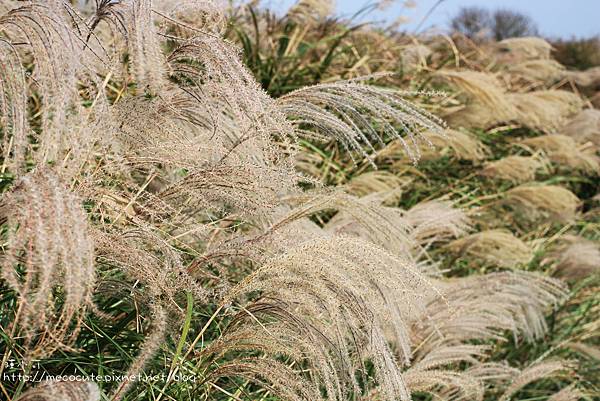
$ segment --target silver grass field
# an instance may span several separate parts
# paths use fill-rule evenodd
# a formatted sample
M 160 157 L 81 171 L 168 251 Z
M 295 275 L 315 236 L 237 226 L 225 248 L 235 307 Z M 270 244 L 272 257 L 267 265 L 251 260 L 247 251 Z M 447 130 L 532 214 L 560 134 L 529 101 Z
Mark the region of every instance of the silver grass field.
M 33 1 L 0 0 L 0 400 L 15 401 L 118 401 L 122 400 L 309 401 L 571 401 L 600 399 L 600 110 L 593 108 L 595 71 L 572 71 L 553 59 L 551 45 L 542 38 L 530 37 L 476 43 L 461 35 L 404 36 L 333 16 L 333 2 L 301 0 L 280 16 L 254 2 L 241 4 L 208 0 L 155 0 Z

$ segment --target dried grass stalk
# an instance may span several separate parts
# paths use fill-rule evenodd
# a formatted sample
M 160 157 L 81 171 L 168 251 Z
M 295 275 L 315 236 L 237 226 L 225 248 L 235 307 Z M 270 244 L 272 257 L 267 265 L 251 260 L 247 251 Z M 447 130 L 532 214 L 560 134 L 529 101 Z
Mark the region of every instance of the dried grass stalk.
M 589 358 L 594 359 L 600 361 L 600 348 L 595 346 L 580 342 L 570 342 L 565 345 L 566 347 L 575 351 Z

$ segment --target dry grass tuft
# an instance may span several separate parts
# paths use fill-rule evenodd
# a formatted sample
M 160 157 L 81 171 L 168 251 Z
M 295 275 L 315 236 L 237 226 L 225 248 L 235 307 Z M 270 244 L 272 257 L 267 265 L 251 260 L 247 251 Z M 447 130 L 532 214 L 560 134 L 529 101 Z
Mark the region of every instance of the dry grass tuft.
M 584 397 L 583 393 L 577 389 L 572 385 L 561 390 L 555 394 L 548 398 L 548 401 L 578 401 Z
M 313 23 L 324 19 L 331 16 L 335 10 L 335 1 L 331 0 L 298 0 L 292 5 L 288 11 L 288 15 L 294 20 L 300 23 Z
M 567 295 L 567 289 L 563 282 L 525 271 L 516 270 L 509 272 L 500 272 L 441 281 L 436 282 L 450 308 L 437 301 L 430 302 L 428 313 L 431 324 L 417 323 L 414 334 L 419 345 L 419 353 L 428 353 L 438 348 L 462 342 L 490 339 L 501 340 L 506 331 L 511 331 L 516 339 L 523 335 L 529 342 L 542 338 L 548 332 L 545 317 L 546 311 L 564 301 Z
M 476 128 L 485 130 L 505 122 L 511 121 L 515 118 L 516 112 L 513 110 L 510 114 L 504 113 L 497 114 L 493 108 L 478 102 L 474 101 L 452 111 L 445 117 L 450 126 L 469 129 Z
M 423 44 L 418 43 L 405 46 L 402 50 L 401 57 L 402 72 L 406 73 L 410 73 L 421 69 L 427 65 L 427 58 L 432 54 L 432 50 L 428 47 Z
M 294 207 L 271 226 L 270 231 L 277 230 L 278 228 L 320 212 L 333 210 L 339 212 L 323 226 L 325 231 L 336 235 L 357 237 L 374 244 L 396 255 L 406 256 L 412 247 L 412 242 L 408 233 L 408 225 L 402 218 L 401 210 L 393 208 L 379 206 L 382 199 L 356 198 L 340 192 L 311 194 L 291 198 L 287 201 Z
M 323 355 L 316 362 L 322 362 L 314 367 L 314 374 L 318 375 L 329 397 L 336 399 L 345 399 L 348 390 L 359 391 L 354 372 L 363 358 L 369 356 L 376 367 L 381 388 L 388 399 L 410 400 L 409 391 L 399 369 L 401 365 L 409 363 L 412 355 L 409 333 L 409 324 L 412 314 L 424 307 L 425 294 L 430 294 L 433 287 L 420 273 L 405 260 L 399 259 L 376 247 L 355 239 L 339 237 L 334 240 L 323 240 L 310 242 L 268 262 L 234 288 L 224 302 L 228 302 L 246 293 L 261 290 L 267 299 L 275 299 L 288 311 L 289 317 L 279 312 L 279 320 L 285 324 L 293 324 L 298 337 L 295 341 L 311 338 L 315 341 L 304 344 L 311 347 L 310 353 Z M 396 360 L 385 340 L 383 327 L 390 327 L 398 346 L 400 361 Z M 395 303 L 396 296 L 401 296 L 406 304 L 402 306 Z M 345 385 L 340 387 L 338 381 L 332 380 L 333 373 Z M 371 267 L 367 270 L 363 269 L 366 263 Z M 258 332 L 259 337 L 267 334 Z
M 95 112 L 106 108 L 104 95 L 100 90 L 101 83 L 99 77 L 90 68 L 90 63 L 99 61 L 82 44 L 80 34 L 89 30 L 82 21 L 71 16 L 69 6 L 63 5 L 61 1 L 34 2 L 18 7 L 15 3 L 12 10 L 0 16 L 0 31 L 4 32 L 0 44 L 2 67 L 0 71 L 0 128 L 9 134 L 3 135 L 3 146 L 4 163 L 16 172 L 23 172 L 28 159 L 32 158 L 35 163 L 51 162 L 65 170 L 62 174 L 72 174 L 80 167 L 79 163 L 99 137 L 100 133 L 97 124 L 99 115 Z M 35 98 L 39 107 L 35 130 L 31 125 L 27 112 L 29 97 Z M 83 106 L 83 99 L 93 100 L 97 107 L 93 110 Z M 33 73 L 27 71 L 23 59 L 35 62 Z M 37 147 L 31 145 L 30 134 L 37 141 Z M 17 43 L 27 45 L 17 47 Z
M 597 88 L 600 84 L 600 66 L 596 66 L 588 69 L 584 71 L 569 71 L 567 75 L 574 83 L 581 87 L 586 88 Z
M 572 116 L 579 112 L 583 105 L 583 100 L 576 94 L 564 90 L 546 89 L 526 93 L 508 92 L 494 75 L 487 73 L 467 71 L 450 72 L 436 73 L 454 85 L 461 91 L 468 94 L 469 100 L 465 102 L 463 107 L 449 114 L 448 118 L 450 125 L 474 128 L 488 128 L 498 124 L 515 122 L 525 127 L 549 133 L 556 133 L 565 123 Z M 541 68 L 533 62 L 528 62 L 529 67 L 537 73 L 549 75 L 548 68 Z M 523 84 L 516 82 L 514 86 L 523 86 Z M 545 60 L 545 64 L 552 63 Z

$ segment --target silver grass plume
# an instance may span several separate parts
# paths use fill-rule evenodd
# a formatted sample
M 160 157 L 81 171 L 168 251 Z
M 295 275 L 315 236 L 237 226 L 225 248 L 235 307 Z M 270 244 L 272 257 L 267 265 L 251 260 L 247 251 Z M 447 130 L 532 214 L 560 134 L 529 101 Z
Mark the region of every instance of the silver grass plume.
M 595 146 L 600 146 L 600 110 L 596 109 L 587 109 L 582 111 L 566 123 L 559 131 L 561 134 L 569 136 L 581 143 L 592 142 Z
M 439 347 L 472 340 L 485 339 L 502 340 L 505 329 L 511 331 L 516 339 L 522 336 L 531 341 L 541 337 L 546 331 L 545 313 L 551 308 L 556 306 L 566 298 L 566 287 L 562 282 L 536 274 L 520 271 L 513 271 L 476 276 L 433 282 L 443 295 L 444 303 L 434 297 L 427 307 L 427 318 L 415 316 L 413 331 L 419 354 L 427 354 Z
M 584 394 L 580 391 L 573 385 L 567 387 L 554 394 L 549 398 L 548 397 L 548 401 L 577 401 L 583 398 Z
M 446 240 L 460 237 L 470 231 L 472 223 L 463 210 L 455 206 L 452 202 L 439 199 L 419 203 L 404 213 L 404 219 L 412 228 L 410 236 L 423 245 L 427 243 Z
M 287 12 L 287 14 L 291 19 L 304 24 L 317 22 L 323 20 L 332 15 L 335 10 L 335 0 L 297 0 L 290 8 Z
M 515 110 L 511 102 L 507 99 L 506 90 L 498 79 L 496 75 L 491 73 L 466 70 L 455 71 L 451 70 L 441 70 L 436 73 L 436 77 L 450 84 L 467 97 L 468 104 L 480 105 L 484 110 L 493 111 L 495 118 L 502 121 L 511 120 L 514 116 Z M 465 113 L 473 112 L 465 108 Z
M 518 374 L 515 376 L 510 384 L 499 399 L 499 401 L 508 401 L 518 391 L 531 382 L 545 378 L 564 374 L 570 370 L 569 366 L 566 362 L 558 360 L 550 360 L 536 363 L 524 369 Z
M 400 211 L 394 208 L 383 207 L 368 199 L 361 199 L 339 192 L 308 194 L 287 197 L 287 202 L 295 207 L 269 228 L 271 231 L 289 222 L 328 210 L 334 210 L 338 212 L 324 227 L 325 231 L 338 235 L 353 236 L 377 245 L 397 255 L 405 255 L 412 246 L 412 241 L 408 234 L 408 226 L 402 218 Z
M 506 74 L 508 79 L 513 87 L 520 85 L 540 86 L 549 85 L 559 80 L 567 75 L 566 68 L 556 61 L 549 59 L 544 59 L 540 60 L 529 60 L 513 65 L 508 66 L 503 74 Z
M 549 59 L 551 55 L 552 45 L 542 38 L 536 37 L 517 37 L 515 38 L 510 38 L 499 41 L 496 45 L 497 49 L 502 53 L 509 55 L 505 61 L 510 62 L 515 62 L 529 60 L 542 60 Z
M 506 95 L 507 100 L 514 106 L 515 110 L 514 120 L 526 127 L 548 133 L 557 133 L 563 125 L 567 122 L 569 118 L 577 114 L 582 109 L 583 101 L 577 94 L 563 90 L 541 90 L 524 93 L 511 93 Z
M 584 279 L 600 272 L 600 248 L 596 242 L 577 236 L 564 236 L 559 242 L 549 253 L 547 259 L 555 262 L 554 269 L 557 275 L 566 279 Z
M 544 152 L 551 161 L 559 165 L 574 169 L 579 170 L 585 173 L 594 174 L 600 172 L 600 160 L 596 154 L 596 150 L 594 146 L 582 145 L 578 143 L 571 137 L 565 135 L 555 134 L 553 135 L 544 135 L 519 141 L 519 144 L 529 147 L 535 150 L 540 150 Z
M 412 180 L 409 178 L 396 175 L 388 171 L 382 170 L 376 170 L 353 176 L 350 180 L 344 187 L 347 192 L 353 195 L 360 197 L 379 198 L 384 205 L 391 205 L 396 204 L 401 197 L 404 190 L 408 187 Z
M 156 26 L 152 0 L 136 0 L 134 1 L 120 1 L 115 4 L 108 3 L 103 5 L 106 17 L 111 23 L 119 28 L 118 32 L 125 35 L 129 54 L 132 72 L 141 93 L 147 91 L 153 94 L 157 94 L 166 86 L 167 72 L 166 58 L 161 49 L 161 43 Z
M 27 391 L 14 401 L 100 401 L 100 392 L 96 384 L 88 381 L 46 381 Z
M 231 290 L 223 302 L 231 302 L 245 294 L 259 290 L 266 299 L 275 299 L 287 306 L 290 315 L 294 317 L 292 323 L 303 326 L 302 334 L 308 331 L 328 354 L 340 359 L 335 363 L 338 374 L 347 384 L 343 387 L 342 397 L 350 389 L 358 390 L 353 372 L 365 357 L 371 357 L 377 369 L 378 381 L 389 398 L 411 399 L 399 370 L 400 366 L 409 362 L 412 354 L 407 323 L 412 315 L 423 308 L 423 293 L 435 292 L 435 288 L 409 263 L 365 242 L 355 239 L 339 237 L 333 239 L 310 242 L 269 261 Z M 401 360 L 397 362 L 390 350 L 382 329 L 388 326 L 397 342 Z M 326 371 L 319 373 L 330 397 L 338 398 L 335 384 L 326 378 L 331 377 Z M 395 299 L 403 299 L 404 303 L 400 306 Z
M 447 249 L 461 256 L 468 255 L 498 266 L 511 268 L 528 263 L 533 258 L 533 250 L 528 245 L 508 231 L 499 229 L 479 232 L 456 240 L 447 245 Z
M 520 215 L 531 221 L 553 219 L 556 221 L 568 222 L 573 220 L 581 203 L 577 196 L 567 189 L 554 185 L 546 185 L 524 184 L 507 191 L 501 202 L 507 205 Z
M 436 147 L 434 149 L 430 147 L 422 149 L 424 159 L 434 159 L 442 156 L 444 153 L 437 150 L 441 149 L 450 149 L 456 158 L 463 160 L 468 160 L 474 162 L 478 162 L 486 159 L 490 152 L 488 147 L 484 145 L 481 141 L 474 136 L 463 131 L 448 129 L 442 132 L 428 131 L 423 133 L 424 138 Z
M 439 399 L 446 400 L 465 400 L 482 401 L 484 397 L 484 389 L 482 383 L 467 375 L 452 371 L 437 369 L 422 370 L 411 368 L 405 374 L 408 385 L 416 392 L 423 392 L 428 393 Z
M 531 156 L 519 156 L 515 155 L 506 157 L 492 162 L 486 163 L 480 174 L 491 179 L 498 179 L 507 180 L 516 183 L 528 182 L 534 180 L 537 172 L 542 171 L 549 172 L 549 162 L 546 157 L 540 154 L 535 154 Z
M 16 173 L 22 172 L 27 158 L 33 156 L 35 163 L 52 162 L 66 171 L 60 174 L 67 176 L 76 172 L 86 154 L 99 136 L 98 115 L 106 106 L 104 95 L 99 89 L 101 83 L 94 70 L 94 64 L 101 62 L 100 55 L 87 51 L 83 36 L 87 30 L 86 26 L 66 2 L 53 0 L 46 2 L 29 2 L 12 9 L 0 17 L 0 28 L 6 36 L 0 40 L 0 63 L 2 67 L 0 86 L 0 127 L 8 133 L 4 136 L 3 151 L 6 165 Z M 39 129 L 34 129 L 28 120 L 28 96 L 34 98 L 39 106 Z M 32 59 L 35 63 L 33 74 L 25 70 L 24 62 Z M 94 107 L 84 108 L 83 100 L 91 101 Z M 30 145 L 29 135 L 34 137 L 37 144 L 35 148 Z
M 425 129 L 440 131 L 444 124 L 439 118 L 407 101 L 403 97 L 414 93 L 402 92 L 386 88 L 363 84 L 360 79 L 332 83 L 320 84 L 296 90 L 277 99 L 277 105 L 288 117 L 294 125 L 296 133 L 300 136 L 331 138 L 340 141 L 350 152 L 359 152 L 363 156 L 372 160 L 364 146 L 374 152 L 374 144 L 383 145 L 385 135 L 402 143 L 405 151 L 412 160 L 416 161 L 420 157 L 419 141 L 426 141 L 418 133 Z M 400 134 L 402 130 L 407 138 Z
M 2 263 L 2 277 L 18 295 L 19 306 L 13 321 L 13 333 L 22 332 L 26 345 L 33 357 L 41 357 L 49 355 L 57 349 L 69 347 L 77 336 L 86 308 L 92 306 L 92 294 L 95 283 L 94 246 L 89 234 L 88 222 L 80 200 L 66 188 L 51 170 L 42 170 L 28 174 L 15 183 L 12 189 L 2 197 L 2 203 L 7 207 L 8 242 Z M 60 287 L 63 294 L 61 306 L 57 307 L 58 300 L 54 290 Z

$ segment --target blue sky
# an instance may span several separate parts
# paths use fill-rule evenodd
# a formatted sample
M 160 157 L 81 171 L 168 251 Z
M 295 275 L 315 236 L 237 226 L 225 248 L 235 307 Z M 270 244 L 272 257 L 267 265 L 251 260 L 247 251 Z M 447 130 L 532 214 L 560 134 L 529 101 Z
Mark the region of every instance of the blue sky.
M 425 28 L 433 27 L 446 28 L 449 20 L 461 7 L 475 5 L 491 9 L 498 8 L 508 8 L 523 12 L 534 19 L 543 35 L 553 37 L 585 37 L 600 34 L 600 0 L 445 0 L 428 19 L 425 24 Z M 390 8 L 384 13 L 372 13 L 369 20 L 394 20 L 402 14 L 412 21 L 404 26 L 410 32 L 437 0 L 414 0 L 418 6 L 413 9 L 406 9 L 402 7 L 403 0 L 398 0 L 395 5 Z M 359 9 L 369 1 L 367 0 L 337 0 L 338 13 L 350 14 Z M 282 9 L 295 2 L 293 0 L 264 0 L 263 4 L 269 4 Z

